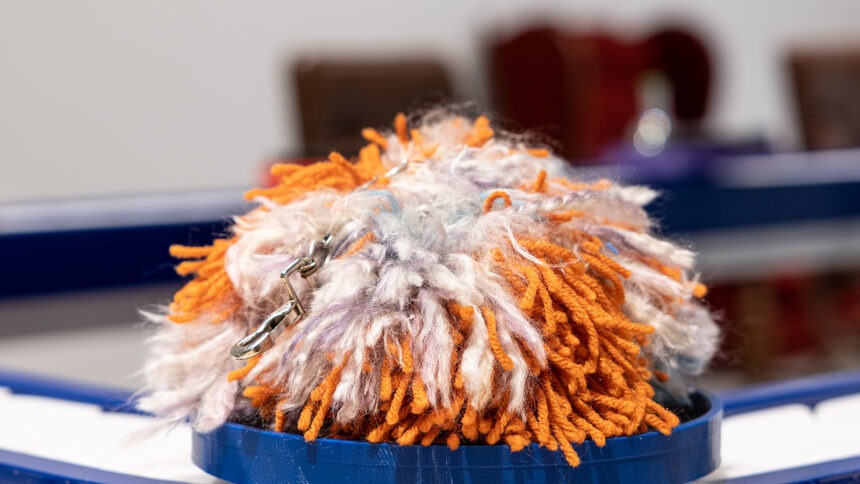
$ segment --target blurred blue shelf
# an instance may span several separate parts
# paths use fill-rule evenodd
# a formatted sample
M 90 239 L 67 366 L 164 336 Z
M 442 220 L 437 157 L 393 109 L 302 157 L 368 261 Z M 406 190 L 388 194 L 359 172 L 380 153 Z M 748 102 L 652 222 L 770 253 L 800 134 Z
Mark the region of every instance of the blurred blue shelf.
M 167 253 L 170 244 L 208 244 L 216 235 L 226 233 L 229 217 L 248 210 L 238 189 L 213 193 L 154 196 L 128 203 L 130 197 L 102 200 L 97 204 L 80 204 L 85 223 L 68 223 L 67 206 L 77 202 L 67 201 L 40 204 L 37 208 L 0 207 L 0 253 L 9 254 L 3 261 L 4 278 L 0 279 L 0 298 L 69 290 L 92 289 L 178 280 L 172 269 L 175 262 Z M 860 150 L 760 155 L 743 152 L 729 157 L 725 149 L 682 154 L 672 153 L 653 159 L 624 159 L 617 165 L 592 173 L 621 179 L 626 182 L 650 184 L 663 195 L 648 208 L 666 234 L 684 238 L 692 234 L 772 227 L 819 221 L 860 220 Z M 111 210 L 113 206 L 130 206 L 126 211 Z M 197 208 L 189 213 L 188 205 Z

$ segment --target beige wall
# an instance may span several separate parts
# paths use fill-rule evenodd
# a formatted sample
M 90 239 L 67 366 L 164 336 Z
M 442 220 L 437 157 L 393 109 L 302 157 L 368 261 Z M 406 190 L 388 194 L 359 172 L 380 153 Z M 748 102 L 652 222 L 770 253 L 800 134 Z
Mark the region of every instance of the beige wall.
M 713 128 L 728 133 L 761 132 L 790 142 L 795 136 L 780 65 L 781 56 L 791 42 L 807 39 L 860 38 L 860 3 L 855 0 L 717 1 L 668 0 L 647 2 L 616 0 L 537 1 L 483 0 L 439 0 L 424 3 L 380 0 L 347 1 L 217 0 L 126 1 L 106 0 L 63 1 L 0 1 L 0 202 L 8 201 L 250 185 L 256 181 L 261 160 L 283 148 L 294 149 L 299 145 L 296 121 L 284 108 L 293 103 L 280 86 L 280 63 L 299 52 L 388 53 L 419 51 L 438 54 L 448 61 L 464 96 L 482 100 L 481 38 L 494 25 L 515 25 L 537 8 L 558 21 L 574 25 L 593 25 L 595 21 L 634 35 L 663 20 L 682 16 L 701 26 L 714 45 L 721 73 L 714 103 Z

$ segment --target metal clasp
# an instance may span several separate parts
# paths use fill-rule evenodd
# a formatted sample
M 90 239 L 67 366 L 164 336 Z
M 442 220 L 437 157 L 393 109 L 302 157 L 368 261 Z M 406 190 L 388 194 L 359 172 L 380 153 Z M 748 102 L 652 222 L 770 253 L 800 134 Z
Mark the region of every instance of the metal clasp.
M 256 330 L 243 338 L 231 347 L 230 354 L 234 359 L 245 360 L 253 357 L 272 347 L 278 336 L 283 333 L 286 328 L 302 319 L 304 315 L 303 309 L 297 300 L 293 299 L 286 304 L 280 307 L 268 316 Z
M 331 234 L 327 234 L 319 240 L 316 240 L 312 243 L 309 251 L 309 255 L 301 260 L 301 264 L 298 266 L 298 270 L 303 278 L 307 278 L 311 276 L 327 261 L 333 238 Z M 282 272 L 282 279 L 285 271 L 289 270 L 289 267 Z
M 382 178 L 391 178 L 398 174 L 406 169 L 409 164 L 408 160 L 405 160 L 400 163 L 392 168 L 382 175 L 377 175 L 373 177 L 369 180 L 357 188 L 357 190 L 363 190 L 368 189 L 374 185 L 378 181 Z
M 233 358 L 242 360 L 251 358 L 274 346 L 276 340 L 286 329 L 302 320 L 305 315 L 305 311 L 290 280 L 290 276 L 297 271 L 305 280 L 313 275 L 327 260 L 331 245 L 332 238 L 331 234 L 327 234 L 323 238 L 312 243 L 307 256 L 296 260 L 282 270 L 280 275 L 282 284 L 287 292 L 289 299 L 286 303 L 274 311 L 250 334 L 243 338 L 231 347 L 230 354 Z

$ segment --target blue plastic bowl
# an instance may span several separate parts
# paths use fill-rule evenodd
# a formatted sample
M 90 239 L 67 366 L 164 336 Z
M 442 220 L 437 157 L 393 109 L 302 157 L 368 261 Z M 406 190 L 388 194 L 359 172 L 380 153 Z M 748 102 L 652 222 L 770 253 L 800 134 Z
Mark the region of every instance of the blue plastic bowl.
M 348 483 L 399 483 L 408 484 L 431 483 L 488 483 L 497 484 L 589 482 L 613 483 L 620 482 L 688 482 L 712 472 L 720 463 L 720 426 L 722 418 L 722 403 L 710 393 L 700 391 L 691 395 L 695 418 L 679 425 L 670 436 L 650 432 L 633 436 L 608 439 L 604 447 L 599 447 L 589 440 L 575 447 L 582 461 L 578 467 L 571 467 L 560 452 L 552 452 L 533 444 L 518 452 L 511 452 L 507 445 L 463 445 L 454 452 L 443 446 L 406 446 L 326 439 L 308 443 L 299 435 L 280 433 L 229 423 L 207 434 L 193 433 L 193 462 L 208 473 L 231 482 Z

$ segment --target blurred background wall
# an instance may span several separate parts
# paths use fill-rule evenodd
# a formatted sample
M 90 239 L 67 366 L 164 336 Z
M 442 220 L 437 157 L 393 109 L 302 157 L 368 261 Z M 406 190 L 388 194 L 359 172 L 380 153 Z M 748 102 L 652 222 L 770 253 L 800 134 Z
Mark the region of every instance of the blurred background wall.
M 757 133 L 790 147 L 797 142 L 798 130 L 793 120 L 783 59 L 792 42 L 856 40 L 860 3 L 855 0 L 788 0 L 777 2 L 726 0 L 720 2 L 588 0 L 514 2 L 510 0 L 439 0 L 422 4 L 384 0 L 287 2 L 271 0 L 232 2 L 224 0 L 154 1 L 0 1 L 0 202 L 251 185 L 258 180 L 261 163 L 275 155 L 299 150 L 300 136 L 290 76 L 284 76 L 284 66 L 301 53 L 377 56 L 424 52 L 446 62 L 458 98 L 488 102 L 483 52 L 486 35 L 533 20 L 589 29 L 597 22 L 615 34 L 633 36 L 677 18 L 696 27 L 714 49 L 716 74 L 708 128 L 724 135 Z

